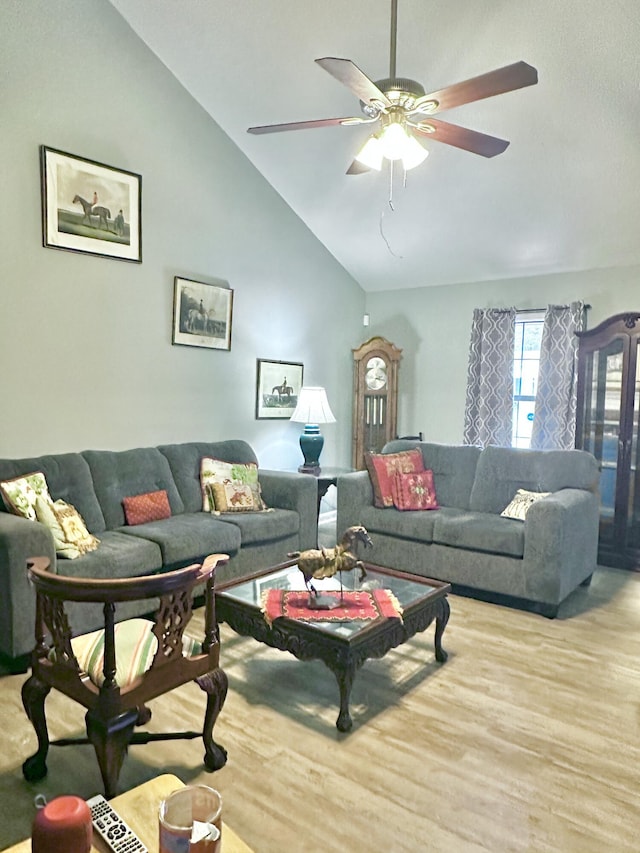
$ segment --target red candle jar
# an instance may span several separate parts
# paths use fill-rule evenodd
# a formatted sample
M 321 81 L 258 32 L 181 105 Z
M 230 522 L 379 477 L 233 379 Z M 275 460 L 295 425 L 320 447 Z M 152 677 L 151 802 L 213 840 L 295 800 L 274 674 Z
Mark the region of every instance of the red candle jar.
M 93 830 L 90 809 L 85 801 L 78 796 L 58 796 L 38 811 L 33 822 L 32 835 L 32 853 L 91 853 Z

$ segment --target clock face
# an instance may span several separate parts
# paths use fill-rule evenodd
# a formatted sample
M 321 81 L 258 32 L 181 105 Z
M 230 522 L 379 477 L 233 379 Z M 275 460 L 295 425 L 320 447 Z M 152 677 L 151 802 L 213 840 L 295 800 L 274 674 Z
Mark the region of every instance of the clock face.
M 366 364 L 365 378 L 366 386 L 371 390 L 379 390 L 387 386 L 387 367 L 385 361 L 379 357 L 372 357 Z

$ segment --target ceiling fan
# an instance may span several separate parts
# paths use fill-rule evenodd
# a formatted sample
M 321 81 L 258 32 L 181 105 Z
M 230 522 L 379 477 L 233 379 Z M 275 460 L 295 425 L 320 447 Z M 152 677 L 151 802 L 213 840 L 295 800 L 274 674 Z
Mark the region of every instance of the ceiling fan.
M 250 127 L 248 133 L 261 134 L 342 125 L 377 124 L 376 130 L 362 148 L 349 168 L 346 174 L 359 174 L 373 169 L 380 170 L 383 159 L 402 161 L 405 171 L 422 163 L 429 152 L 418 141 L 418 137 L 426 137 L 486 157 L 493 157 L 503 152 L 510 145 L 508 141 L 433 118 L 434 114 L 468 103 L 535 84 L 538 80 L 536 69 L 523 61 L 512 64 L 430 93 L 417 81 L 396 76 L 397 0 L 391 0 L 390 77 L 373 82 L 349 59 L 330 57 L 315 59 L 317 63 L 359 98 L 363 116 L 332 118 Z

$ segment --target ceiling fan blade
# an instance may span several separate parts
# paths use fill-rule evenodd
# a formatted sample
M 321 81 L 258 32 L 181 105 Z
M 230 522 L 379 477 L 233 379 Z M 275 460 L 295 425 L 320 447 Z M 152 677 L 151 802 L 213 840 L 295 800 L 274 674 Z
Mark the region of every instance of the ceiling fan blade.
M 339 125 L 347 125 L 367 123 L 372 120 L 363 117 L 345 117 L 341 118 L 334 118 L 277 124 L 262 126 L 256 126 L 248 128 L 247 132 L 254 134 L 262 134 L 286 131 L 315 128 Z
M 488 158 L 493 157 L 504 152 L 509 145 L 509 141 L 491 136 L 434 118 L 423 121 L 424 127 L 409 121 L 409 126 L 416 132 L 427 137 L 438 141 Z
M 371 171 L 370 167 L 369 167 L 355 159 L 354 159 L 348 169 L 346 173 L 348 175 L 356 175 L 365 173 Z
M 458 83 L 425 95 L 417 101 L 413 112 L 420 111 L 420 105 L 426 106 L 431 102 L 435 102 L 436 106 L 430 111 L 434 113 L 450 109 L 468 103 L 536 84 L 538 80 L 537 70 L 523 61 L 515 63 Z
M 377 102 L 386 107 L 391 107 L 391 102 L 383 92 L 349 59 L 326 57 L 314 60 L 325 70 L 354 93 L 360 100 L 367 104 Z

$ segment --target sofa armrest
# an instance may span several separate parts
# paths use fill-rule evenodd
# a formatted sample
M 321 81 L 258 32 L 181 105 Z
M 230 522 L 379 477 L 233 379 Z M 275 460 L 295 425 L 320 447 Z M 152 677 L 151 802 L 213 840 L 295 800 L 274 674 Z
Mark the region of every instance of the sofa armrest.
M 567 488 L 554 493 L 536 502 L 530 507 L 525 520 L 524 568 L 526 575 L 525 582 L 531 597 L 537 600 L 558 603 L 592 574 L 597 565 L 599 525 L 599 500 L 597 495 L 587 490 Z
M 50 531 L 41 523 L 0 511 L 0 600 L 3 604 L 0 608 L 0 653 L 12 658 L 26 653 L 34 647 L 35 607 L 35 593 L 28 582 L 26 566 L 28 557 L 43 556 L 49 558 L 52 566 L 56 566 L 56 555 L 53 537 Z
M 292 510 L 298 513 L 300 521 L 299 532 L 300 550 L 317 547 L 317 526 L 318 520 L 317 481 L 314 477 L 307 474 L 259 469 L 259 480 L 264 500 L 268 507 Z
M 361 524 L 361 513 L 362 509 L 373 506 L 374 498 L 370 477 L 368 471 L 359 471 L 338 476 L 337 484 L 337 530 L 342 531 L 353 525 Z

